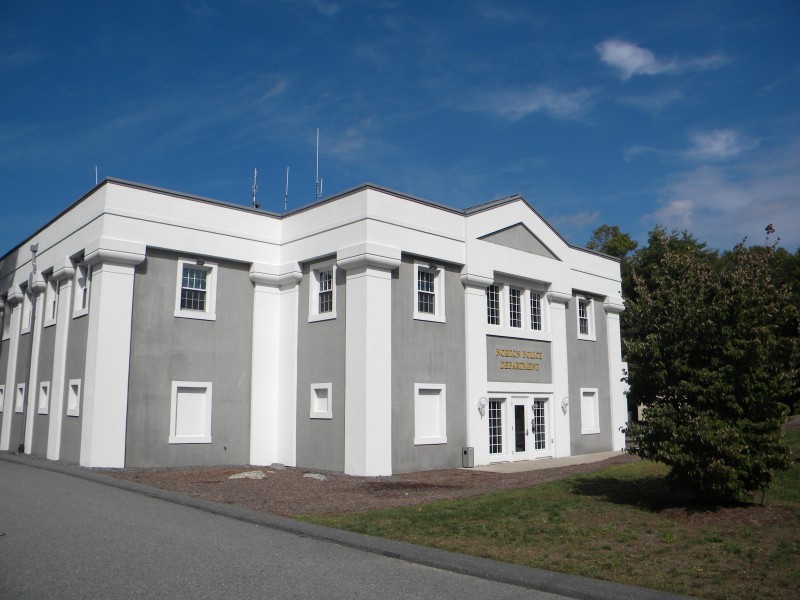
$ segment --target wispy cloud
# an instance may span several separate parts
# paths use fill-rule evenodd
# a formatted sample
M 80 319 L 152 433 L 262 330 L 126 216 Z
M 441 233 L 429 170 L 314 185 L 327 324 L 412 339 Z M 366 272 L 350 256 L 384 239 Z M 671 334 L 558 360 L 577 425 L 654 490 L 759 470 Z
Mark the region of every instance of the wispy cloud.
M 645 221 L 688 230 L 714 247 L 728 248 L 748 235 L 752 243 L 757 242 L 766 223 L 775 223 L 784 244 L 793 251 L 800 243 L 800 138 L 788 146 L 774 149 L 757 160 L 725 165 L 704 165 L 671 175 L 662 189 L 659 209 L 643 217 Z
M 725 56 L 715 55 L 680 60 L 676 59 L 670 59 L 666 60 L 657 58 L 651 50 L 639 46 L 633 43 L 616 39 L 608 39 L 595 46 L 601 60 L 608 65 L 618 70 L 622 79 L 626 80 L 638 75 L 653 75 L 674 73 L 689 70 L 705 70 L 718 67 L 729 61 Z
M 723 129 L 696 133 L 692 135 L 692 147 L 685 153 L 688 158 L 699 160 L 723 160 L 738 156 L 745 150 L 754 147 L 755 143 L 745 139 L 742 135 L 732 129 Z
M 544 113 L 553 117 L 565 119 L 578 117 L 585 111 L 593 95 L 593 91 L 584 89 L 571 92 L 562 92 L 548 86 L 541 85 L 525 90 L 506 90 L 498 91 L 483 99 L 479 104 L 480 109 L 514 120 L 520 119 L 534 113 Z

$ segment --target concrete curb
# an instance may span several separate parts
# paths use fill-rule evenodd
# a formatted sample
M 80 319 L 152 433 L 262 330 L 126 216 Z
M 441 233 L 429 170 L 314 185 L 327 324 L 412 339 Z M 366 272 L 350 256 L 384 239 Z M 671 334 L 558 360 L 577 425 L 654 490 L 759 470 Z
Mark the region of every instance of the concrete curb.
M 640 600 L 677 600 L 689 597 L 649 589 L 515 565 L 366 535 L 353 533 L 225 504 L 213 502 L 165 490 L 115 478 L 83 467 L 0 451 L 0 460 L 59 473 L 222 516 L 282 531 L 397 559 L 457 573 L 582 600 L 617 600 L 621 598 Z

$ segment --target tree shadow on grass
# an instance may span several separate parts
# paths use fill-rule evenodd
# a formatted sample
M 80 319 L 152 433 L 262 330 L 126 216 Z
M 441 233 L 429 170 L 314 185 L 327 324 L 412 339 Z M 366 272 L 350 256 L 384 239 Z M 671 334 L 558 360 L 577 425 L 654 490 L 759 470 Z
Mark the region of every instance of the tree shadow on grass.
M 712 512 L 724 506 L 711 503 L 687 492 L 673 490 L 662 476 L 648 476 L 631 479 L 624 479 L 600 476 L 596 477 L 576 479 L 572 486 L 572 493 L 601 499 L 616 504 L 632 506 L 651 512 L 659 512 L 669 509 L 681 509 L 688 513 Z

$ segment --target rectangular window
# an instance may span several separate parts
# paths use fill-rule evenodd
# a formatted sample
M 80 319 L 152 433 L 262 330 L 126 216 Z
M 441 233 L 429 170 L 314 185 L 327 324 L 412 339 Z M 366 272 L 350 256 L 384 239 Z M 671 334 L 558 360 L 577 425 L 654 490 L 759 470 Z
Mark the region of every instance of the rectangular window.
M 532 430 L 534 438 L 534 450 L 542 450 L 546 448 L 546 432 L 545 409 L 546 400 L 534 400 L 532 407 Z
M 80 417 L 81 384 L 81 379 L 71 379 L 68 384 L 67 405 L 67 416 L 76 417 Z
M 593 304 L 592 299 L 577 297 L 578 337 L 581 339 L 594 340 L 594 327 L 592 311 L 593 311 Z
M 541 299 L 542 295 L 540 292 L 532 292 L 530 294 L 531 320 L 531 329 L 541 331 L 542 329 L 542 303 Z
M 172 381 L 169 439 L 169 444 L 200 443 L 211 443 L 212 382 L 200 382 Z
M 25 394 L 25 383 L 21 383 L 17 385 L 16 392 L 16 396 L 15 407 L 14 409 L 16 413 L 23 413 Z
M 503 428 L 502 411 L 503 401 L 490 399 L 488 409 L 489 443 L 489 454 L 503 454 Z
M 88 314 L 90 296 L 91 278 L 92 268 L 84 264 L 77 264 L 75 271 L 75 290 L 74 301 L 73 318 L 82 316 Z
M 216 284 L 218 268 L 216 264 L 197 259 L 188 259 L 182 258 L 178 260 L 175 309 L 174 317 L 204 320 L 216 320 Z
M 319 383 L 317 384 L 311 384 L 310 403 L 310 419 L 332 419 L 332 383 Z
M 31 299 L 28 293 L 28 289 L 26 286 L 23 290 L 22 309 L 20 328 L 20 333 L 21 335 L 29 333 L 31 329 L 32 305 Z
M 598 391 L 596 388 L 589 389 L 585 388 L 580 388 L 581 402 L 581 434 L 596 434 L 600 433 L 599 418 Z
M 444 269 L 431 264 L 415 263 L 414 276 L 415 282 L 414 319 L 445 322 L 444 305 Z
M 486 288 L 487 306 L 487 323 L 491 325 L 500 325 L 501 321 L 500 314 L 500 289 L 498 285 L 492 285 Z
M 54 280 L 51 276 L 47 276 L 44 301 L 44 321 L 43 326 L 48 327 L 56 324 L 57 318 L 58 290 L 58 281 Z
M 414 387 L 414 412 L 415 424 L 414 445 L 420 445 L 443 444 L 447 443 L 446 424 L 446 386 L 442 384 L 422 384 L 416 383 Z
M 4 385 L 0 385 L 0 413 L 4 411 L 5 387 Z
M 41 415 L 47 415 L 49 411 L 49 400 L 50 382 L 41 382 L 39 390 L 38 407 L 37 413 Z
M 336 318 L 336 274 L 337 268 L 334 261 L 328 261 L 311 267 L 309 293 L 309 322 L 327 320 Z
M 521 306 L 522 290 L 515 288 L 509 288 L 509 324 L 511 327 L 522 328 L 522 310 Z
M 10 338 L 13 307 L 6 301 L 3 311 L 2 320 L 2 341 Z

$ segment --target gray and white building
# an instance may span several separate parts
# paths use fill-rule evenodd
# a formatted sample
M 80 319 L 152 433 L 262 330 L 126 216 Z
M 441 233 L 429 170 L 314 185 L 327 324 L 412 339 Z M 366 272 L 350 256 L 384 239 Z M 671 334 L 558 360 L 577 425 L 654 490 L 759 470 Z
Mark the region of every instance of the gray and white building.
M 471 448 L 475 465 L 623 449 L 626 403 L 622 388 L 619 316 L 623 309 L 618 261 L 567 243 L 521 196 L 512 196 L 461 211 L 369 184 L 281 215 L 114 179 L 106 179 L 0 260 L 0 450 L 17 449 L 25 420 L 24 452 L 92 467 L 124 467 L 279 463 L 369 476 L 462 466 L 463 448 Z M 38 244 L 35 271 L 30 246 Z

